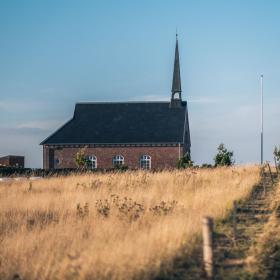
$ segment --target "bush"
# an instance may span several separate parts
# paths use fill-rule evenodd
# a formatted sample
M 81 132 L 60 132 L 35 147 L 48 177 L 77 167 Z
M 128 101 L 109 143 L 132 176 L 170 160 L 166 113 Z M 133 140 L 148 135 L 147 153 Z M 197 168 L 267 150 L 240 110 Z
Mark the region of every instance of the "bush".
M 113 169 L 119 171 L 124 171 L 128 170 L 128 166 L 121 164 L 116 164 Z
M 76 169 L 71 168 L 65 169 L 54 169 L 46 170 L 38 168 L 26 168 L 10 167 L 6 167 L 0 166 L 0 177 L 16 177 L 20 176 L 27 177 L 36 176 L 34 177 L 40 176 L 38 177 L 53 176 L 61 176 L 68 175 L 74 173 L 80 173 L 80 171 Z
M 177 164 L 177 168 L 179 169 L 193 167 L 193 160 L 192 162 L 191 157 L 189 153 L 186 153 L 185 155 L 178 160 Z
M 278 166 L 279 168 L 280 166 L 280 147 L 278 148 L 275 146 L 273 153 L 277 164 Z
M 84 149 L 80 149 L 75 156 L 75 162 L 78 168 L 82 169 L 82 170 L 86 168 L 87 168 L 88 164 L 88 159 L 85 154 L 85 152 L 86 148 L 82 148 Z
M 213 166 L 212 165 L 207 163 L 203 163 L 201 166 L 201 168 L 213 168 Z
M 224 144 L 221 143 L 217 148 L 218 152 L 215 156 L 214 158 L 215 166 L 230 166 L 234 164 L 233 155 L 233 151 L 229 151 L 225 148 Z

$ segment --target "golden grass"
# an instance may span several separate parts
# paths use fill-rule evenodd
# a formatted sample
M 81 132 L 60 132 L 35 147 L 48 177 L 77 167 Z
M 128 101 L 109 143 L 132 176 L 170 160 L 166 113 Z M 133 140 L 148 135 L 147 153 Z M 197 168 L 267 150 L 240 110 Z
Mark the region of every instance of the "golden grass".
M 52 178 L 34 182 L 30 188 L 29 182 L 0 183 L 0 279 L 9 279 L 15 272 L 25 279 L 130 279 L 134 278 L 147 279 L 157 274 L 162 263 L 167 264 L 183 246 L 192 242 L 194 236 L 199 236 L 201 229 L 201 216 L 210 215 L 217 219 L 225 217 L 231 207 L 233 200 L 245 198 L 259 179 L 259 167 L 237 167 L 206 170 L 167 171 L 155 173 L 147 173 L 142 171 L 113 174 L 97 174 Z

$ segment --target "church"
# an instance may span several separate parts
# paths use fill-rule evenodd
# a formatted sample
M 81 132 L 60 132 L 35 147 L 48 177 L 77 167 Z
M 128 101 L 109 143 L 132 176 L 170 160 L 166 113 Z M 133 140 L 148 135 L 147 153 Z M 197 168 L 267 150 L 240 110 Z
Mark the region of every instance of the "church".
M 122 165 L 132 169 L 153 169 L 155 170 L 175 167 L 178 160 L 184 155 L 190 152 L 191 146 L 188 113 L 187 102 L 182 100 L 178 39 L 176 34 L 175 55 L 171 95 L 170 102 L 96 102 L 76 103 L 73 117 L 60 128 L 52 134 L 41 143 L 43 147 L 43 165 L 44 169 L 76 168 L 75 157 L 79 151 L 83 150 L 87 159 L 89 169 L 110 169 Z

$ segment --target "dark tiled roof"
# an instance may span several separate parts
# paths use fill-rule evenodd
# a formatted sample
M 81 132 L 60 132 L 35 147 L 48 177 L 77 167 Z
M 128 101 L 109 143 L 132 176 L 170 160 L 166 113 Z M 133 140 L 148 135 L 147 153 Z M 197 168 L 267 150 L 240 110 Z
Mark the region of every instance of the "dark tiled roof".
M 8 156 L 4 156 L 0 157 L 0 159 L 4 159 L 17 158 L 24 158 L 24 156 L 12 155 L 6 155 Z
M 78 103 L 75 108 L 74 117 L 62 127 L 40 144 L 106 144 L 135 143 L 183 143 L 184 139 L 184 129 L 188 130 L 188 120 L 186 116 L 187 110 L 187 102 L 182 102 L 182 107 L 176 108 L 169 108 L 169 102 L 128 102 L 124 103 Z M 187 135 L 187 143 L 189 138 Z

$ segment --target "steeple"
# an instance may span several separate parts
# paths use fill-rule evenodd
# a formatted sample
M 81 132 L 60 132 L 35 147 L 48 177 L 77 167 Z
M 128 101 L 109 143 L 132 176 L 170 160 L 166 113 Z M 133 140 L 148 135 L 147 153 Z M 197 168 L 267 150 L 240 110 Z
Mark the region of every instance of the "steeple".
M 172 93 L 170 106 L 172 107 L 176 107 L 181 106 L 182 99 L 181 96 L 181 91 L 182 93 L 181 86 L 180 69 L 179 56 L 178 37 L 177 31 L 176 33 L 176 39 L 175 54 L 174 65 L 173 74 L 172 89 L 171 91 Z M 175 98 L 175 96 L 177 93 L 179 97 Z

